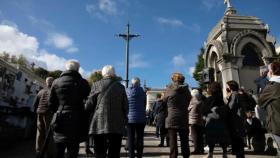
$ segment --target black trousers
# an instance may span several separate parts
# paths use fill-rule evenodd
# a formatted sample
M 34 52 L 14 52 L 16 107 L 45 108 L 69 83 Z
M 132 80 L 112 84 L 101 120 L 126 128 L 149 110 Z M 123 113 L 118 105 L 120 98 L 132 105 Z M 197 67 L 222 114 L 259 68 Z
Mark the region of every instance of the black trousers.
M 242 136 L 232 135 L 232 151 L 235 156 L 236 154 L 236 158 L 245 158 L 244 147 L 245 146 L 244 142 L 244 138 Z
M 181 149 L 182 155 L 184 158 L 188 158 L 190 156 L 189 141 L 188 137 L 189 133 L 189 130 L 187 129 L 168 129 L 170 150 L 170 158 L 177 158 L 178 156 L 178 150 L 177 137 L 177 133 L 178 133 L 180 138 L 181 144 Z
M 122 136 L 121 134 L 98 134 L 93 136 L 94 138 L 94 149 L 96 156 L 96 158 L 107 158 L 105 157 L 112 158 L 120 158 L 120 150 L 121 146 Z
M 79 150 L 79 143 L 56 143 L 55 142 L 56 150 L 55 158 L 64 158 L 65 149 L 67 148 L 67 153 L 69 158 L 77 158 Z
M 164 146 L 164 140 L 166 137 L 166 143 L 168 147 L 169 145 L 169 137 L 167 129 L 163 126 L 161 127 L 160 128 L 160 144 Z
M 203 136 L 203 126 L 198 125 L 194 124 L 192 124 L 191 127 L 191 135 L 194 145 L 194 152 L 197 153 L 203 153 L 204 151 Z
M 134 158 L 135 156 L 135 147 L 137 151 L 137 158 L 142 158 L 143 151 L 144 145 L 144 133 L 145 123 L 128 123 L 127 129 L 128 137 L 128 142 L 129 156 L 130 158 Z M 136 144 L 135 141 L 135 132 L 136 134 Z

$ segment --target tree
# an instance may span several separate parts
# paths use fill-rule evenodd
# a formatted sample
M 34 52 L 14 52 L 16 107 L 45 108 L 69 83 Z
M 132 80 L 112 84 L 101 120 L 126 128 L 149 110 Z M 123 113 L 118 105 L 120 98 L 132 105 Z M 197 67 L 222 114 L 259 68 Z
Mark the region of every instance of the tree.
M 195 65 L 195 69 L 193 73 L 193 77 L 198 83 L 200 87 L 200 88 L 204 88 L 207 86 L 205 85 L 207 84 L 203 83 L 202 76 L 200 73 L 204 68 L 204 61 L 203 57 L 204 51 L 205 51 L 203 47 L 200 50 L 200 52 L 197 58 L 197 61 Z
M 18 60 L 16 55 L 12 55 L 10 61 L 12 62 L 10 63 L 17 64 L 17 62 Z
M 4 51 L 4 53 L 3 51 L 0 55 L 1 59 L 3 59 L 5 61 L 9 61 L 10 57 L 10 55 Z
M 37 67 L 39 68 L 34 68 L 34 70 L 33 70 L 35 74 L 44 79 L 47 77 L 48 77 L 49 73 L 47 70 L 41 67 Z
M 59 78 L 62 73 L 62 71 L 60 70 L 54 70 L 56 71 L 51 71 L 49 72 L 49 76 L 55 78 L 53 79 Z
M 21 54 L 22 55 L 19 55 L 17 62 L 19 65 L 26 67 L 28 63 L 27 59 Z
M 92 86 L 93 83 L 102 79 L 103 77 L 102 76 L 102 72 L 100 71 L 96 71 L 94 72 L 89 76 L 88 81 L 90 86 Z

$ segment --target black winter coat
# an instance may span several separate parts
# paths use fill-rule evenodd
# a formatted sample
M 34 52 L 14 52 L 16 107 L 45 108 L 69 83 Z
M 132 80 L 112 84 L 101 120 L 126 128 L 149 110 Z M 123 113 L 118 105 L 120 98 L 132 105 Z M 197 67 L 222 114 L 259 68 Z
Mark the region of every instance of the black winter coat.
M 54 133 L 54 142 L 61 142 L 65 143 L 66 142 L 71 143 L 80 142 L 82 137 L 82 133 L 81 129 L 83 128 L 82 126 L 85 120 L 84 119 L 85 113 L 84 106 L 84 102 L 89 94 L 90 88 L 87 81 L 81 77 L 79 73 L 75 71 L 64 71 L 59 78 L 54 81 L 52 85 L 49 101 L 49 105 L 53 112 L 59 113 L 62 108 L 62 116 L 61 123 L 57 129 Z
M 156 106 L 158 106 L 156 113 L 156 125 L 159 127 L 165 127 L 165 120 L 167 116 L 167 107 L 162 100 L 158 100 L 156 103 Z

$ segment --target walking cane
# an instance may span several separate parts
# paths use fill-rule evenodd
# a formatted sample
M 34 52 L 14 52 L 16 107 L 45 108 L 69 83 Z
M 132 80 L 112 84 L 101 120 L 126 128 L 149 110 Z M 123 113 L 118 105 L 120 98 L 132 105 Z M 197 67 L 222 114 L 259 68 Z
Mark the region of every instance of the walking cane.
M 51 125 L 48 130 L 47 136 L 45 138 L 42 149 L 39 153 L 39 154 L 38 158 L 43 158 L 46 150 L 48 146 L 50 140 L 53 134 L 53 132 L 51 128 Z

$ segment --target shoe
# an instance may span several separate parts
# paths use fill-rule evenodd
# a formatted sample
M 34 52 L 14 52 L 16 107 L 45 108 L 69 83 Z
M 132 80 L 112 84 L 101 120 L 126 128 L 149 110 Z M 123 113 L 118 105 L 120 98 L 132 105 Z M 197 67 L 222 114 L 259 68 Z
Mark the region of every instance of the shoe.
M 213 158 L 213 153 L 208 153 L 207 155 L 202 158 Z
M 158 147 L 164 147 L 164 145 L 162 144 L 158 144 Z
M 86 155 L 91 156 L 95 155 L 94 154 L 89 148 L 86 148 L 85 151 Z

